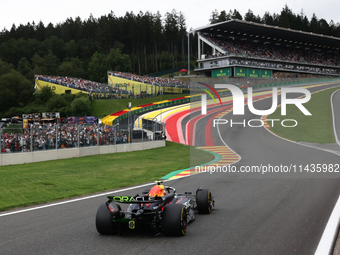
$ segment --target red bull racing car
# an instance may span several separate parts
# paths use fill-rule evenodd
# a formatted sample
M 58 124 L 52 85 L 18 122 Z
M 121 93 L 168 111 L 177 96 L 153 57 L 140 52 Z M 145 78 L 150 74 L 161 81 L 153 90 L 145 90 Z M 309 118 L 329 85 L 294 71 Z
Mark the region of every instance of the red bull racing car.
M 175 188 L 162 185 L 162 181 L 158 181 L 152 189 L 144 191 L 142 195 L 130 196 L 108 196 L 109 201 L 99 206 L 96 216 L 96 229 L 101 235 L 122 234 L 129 229 L 133 229 L 148 226 L 156 234 L 162 233 L 173 236 L 182 236 L 186 235 L 188 223 L 195 221 L 194 210 L 201 214 L 210 214 L 214 206 L 214 200 L 209 189 L 198 188 L 195 195 L 188 191 L 183 194 L 176 193 Z M 127 210 L 122 210 L 120 203 L 129 203 Z

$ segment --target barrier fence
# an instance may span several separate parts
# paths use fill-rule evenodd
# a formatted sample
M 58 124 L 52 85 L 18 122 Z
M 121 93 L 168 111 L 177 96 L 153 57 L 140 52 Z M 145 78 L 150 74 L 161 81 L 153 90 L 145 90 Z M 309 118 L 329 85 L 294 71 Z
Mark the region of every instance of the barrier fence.
M 36 126 L 31 124 L 29 128 L 22 128 L 16 125 L 10 125 L 4 128 L 0 128 L 1 139 L 0 140 L 0 153 L 33 152 L 47 150 L 58 150 L 66 148 L 73 148 L 122 144 L 137 142 L 146 142 L 156 140 L 160 140 L 163 138 L 159 134 L 163 133 L 163 125 L 157 125 L 154 123 L 148 123 L 142 128 L 144 129 L 133 130 L 133 123 L 128 124 L 118 124 L 111 126 L 100 124 L 54 124 L 42 125 Z

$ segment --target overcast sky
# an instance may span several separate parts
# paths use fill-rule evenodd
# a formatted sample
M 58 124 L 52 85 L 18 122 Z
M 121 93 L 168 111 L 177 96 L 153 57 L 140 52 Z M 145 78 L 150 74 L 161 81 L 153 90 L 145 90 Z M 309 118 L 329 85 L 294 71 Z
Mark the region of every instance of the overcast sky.
M 126 12 L 132 11 L 136 14 L 140 11 L 144 12 L 149 11 L 154 14 L 159 10 L 162 16 L 174 9 L 178 12 L 180 11 L 186 16 L 186 24 L 188 29 L 201 27 L 209 24 L 209 19 L 213 10 L 217 9 L 219 12 L 223 10 L 238 10 L 243 17 L 249 9 L 256 15 L 263 16 L 267 10 L 270 14 L 280 13 L 285 4 L 295 13 L 299 14 L 302 9 L 310 21 L 314 12 L 318 19 L 324 18 L 328 23 L 332 20 L 336 23 L 340 22 L 340 0 L 325 0 L 321 1 L 311 0 L 247 0 L 237 1 L 215 0 L 210 1 L 206 0 L 187 1 L 183 0 L 159 1 L 149 0 L 82 0 L 59 0 L 55 1 L 45 0 L 26 0 L 8 1 L 2 0 L 0 4 L 0 32 L 4 29 L 10 30 L 13 23 L 17 26 L 33 21 L 37 24 L 41 20 L 46 27 L 50 22 L 54 25 L 64 22 L 69 17 L 74 18 L 78 16 L 83 20 L 88 18 L 92 12 L 93 18 L 98 18 L 103 15 L 107 15 L 112 10 L 117 17 L 124 16 Z

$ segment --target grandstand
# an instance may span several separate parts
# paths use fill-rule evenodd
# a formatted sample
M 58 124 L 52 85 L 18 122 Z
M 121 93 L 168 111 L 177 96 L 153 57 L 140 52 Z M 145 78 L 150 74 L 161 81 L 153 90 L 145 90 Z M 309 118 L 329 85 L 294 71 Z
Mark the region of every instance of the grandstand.
M 142 76 L 134 74 L 122 72 L 112 71 L 107 71 L 109 87 L 110 86 L 123 91 L 127 91 L 132 94 L 137 96 L 140 95 L 148 95 L 146 96 L 156 95 L 164 93 L 187 93 L 189 90 L 189 83 L 178 79 L 146 76 Z
M 198 67 L 194 70 L 209 77 L 221 77 L 225 76 L 238 77 L 261 78 L 276 78 L 282 74 L 287 77 L 298 77 L 299 75 L 318 76 L 340 76 L 340 56 L 339 52 L 340 38 L 301 31 L 238 20 L 231 20 L 218 23 L 195 29 L 195 31 L 198 35 Z
M 145 76 L 141 76 L 129 73 L 112 71 L 108 71 L 108 84 L 100 83 L 80 78 L 55 76 L 35 75 L 35 90 L 39 91 L 44 87 L 50 87 L 56 94 L 76 94 L 80 92 L 89 94 L 96 99 L 101 99 L 134 98 L 147 97 L 168 93 L 176 94 L 179 93 L 188 93 L 189 83 L 176 79 L 165 78 Z
M 176 79 L 170 78 L 152 77 L 148 76 L 142 76 L 134 74 L 121 72 L 109 71 L 108 70 L 108 75 L 122 78 L 147 84 L 159 86 L 174 87 L 186 88 L 188 87 L 188 83 L 187 82 Z
M 73 89 L 78 90 L 77 92 L 81 91 L 89 93 L 98 93 L 111 92 L 111 88 L 106 84 L 95 82 L 92 81 L 79 78 L 53 76 L 52 76 L 35 75 L 35 78 L 36 84 L 38 80 L 66 87 L 73 90 Z M 36 85 L 36 89 L 40 89 L 37 83 Z M 68 93 L 66 88 L 64 93 Z
M 85 93 L 91 95 L 95 99 L 107 99 L 109 98 L 114 99 L 118 98 L 119 92 L 117 88 L 112 87 L 107 84 L 96 82 L 79 78 L 67 77 L 53 76 L 35 75 L 35 88 L 36 92 L 40 91 L 44 87 L 50 87 L 55 93 L 60 94 L 70 94 Z

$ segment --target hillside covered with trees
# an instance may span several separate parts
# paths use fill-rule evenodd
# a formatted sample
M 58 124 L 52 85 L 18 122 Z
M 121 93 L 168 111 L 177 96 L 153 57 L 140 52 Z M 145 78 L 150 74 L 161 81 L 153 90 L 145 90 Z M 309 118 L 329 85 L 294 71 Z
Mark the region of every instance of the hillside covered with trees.
M 41 22 L 37 24 L 29 23 L 17 27 L 13 25 L 11 29 L 2 31 L 0 35 L 0 58 L 5 62 L 13 64 L 16 68 L 22 70 L 31 76 L 33 74 L 58 75 L 64 76 L 79 77 L 95 81 L 106 82 L 106 70 L 131 72 L 143 75 L 160 71 L 184 66 L 187 50 L 185 15 L 174 10 L 163 17 L 158 13 L 154 14 L 148 12 L 135 14 L 127 12 L 124 17 L 116 17 L 113 12 L 98 18 L 91 16 L 85 20 L 68 18 L 65 22 L 54 25 L 50 23 L 46 25 Z
M 126 12 L 125 16 L 117 17 L 113 12 L 99 17 L 91 16 L 85 20 L 69 18 L 64 22 L 56 24 L 30 23 L 14 26 L 9 30 L 3 29 L 0 33 L 0 85 L 1 95 L 0 100 L 1 114 L 12 108 L 23 107 L 38 98 L 33 96 L 34 74 L 75 77 L 107 83 L 107 70 L 130 72 L 143 75 L 186 66 L 188 53 L 187 43 L 188 30 L 184 13 L 173 10 L 163 16 L 159 13 L 141 12 L 137 14 Z M 266 12 L 263 17 L 256 15 L 250 10 L 243 16 L 236 10 L 222 11 L 213 10 L 211 16 L 206 18 L 212 23 L 216 23 L 232 19 L 237 19 L 255 22 L 338 37 L 340 37 L 340 24 L 333 21 L 328 22 L 324 19 L 318 19 L 315 15 L 309 20 L 303 12 L 296 14 L 286 4 L 278 14 Z M 197 44 L 194 34 L 190 33 L 191 41 L 190 47 L 191 65 L 195 65 L 196 60 Z

